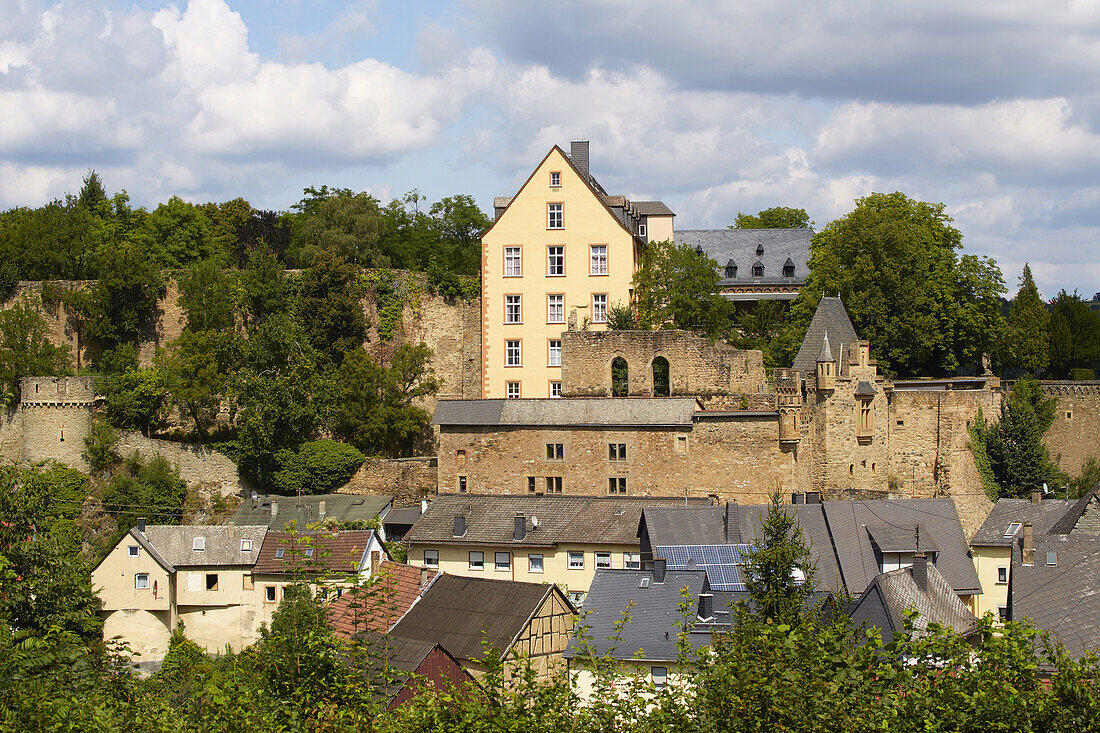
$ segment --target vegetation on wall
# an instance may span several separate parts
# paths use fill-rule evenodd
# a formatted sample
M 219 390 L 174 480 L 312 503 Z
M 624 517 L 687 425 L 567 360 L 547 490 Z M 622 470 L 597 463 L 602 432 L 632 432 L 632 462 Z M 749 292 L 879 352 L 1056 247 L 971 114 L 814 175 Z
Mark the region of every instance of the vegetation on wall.
M 651 243 L 644 251 L 640 268 L 634 275 L 633 282 L 635 294 L 636 322 L 641 328 L 678 328 L 699 331 L 715 338 L 728 330 L 732 309 L 731 303 L 718 293 L 718 263 L 687 245 L 665 241 Z
M 67 346 L 54 346 L 49 337 L 48 325 L 37 309 L 28 299 L 22 301 L 5 310 L 0 311 L 0 409 L 18 400 L 21 378 L 33 376 L 60 376 L 70 372 L 70 354 Z

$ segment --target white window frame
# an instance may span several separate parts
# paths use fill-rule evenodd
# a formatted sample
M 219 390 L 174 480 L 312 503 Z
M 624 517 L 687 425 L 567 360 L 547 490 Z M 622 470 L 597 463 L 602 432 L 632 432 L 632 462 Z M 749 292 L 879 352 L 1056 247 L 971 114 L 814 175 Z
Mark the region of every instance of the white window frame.
M 561 367 L 562 347 L 562 343 L 561 339 L 548 339 L 548 367 Z
M 251 552 L 253 548 L 253 539 L 241 539 L 240 544 L 240 552 Z
M 507 324 L 522 324 L 522 296 L 517 294 L 509 294 L 504 296 L 505 300 L 504 308 L 505 312 L 504 322 Z
M 559 230 L 564 229 L 564 202 L 553 202 L 547 204 L 547 229 L 552 230 Z
M 529 564 L 529 573 L 544 573 L 544 556 L 541 554 L 531 554 L 528 556 Z
M 509 339 L 505 341 L 505 366 L 512 367 L 518 367 L 522 366 L 522 339 Z
M 629 569 L 640 570 L 641 568 L 640 552 L 623 552 L 624 568 Z
M 511 554 L 507 552 L 494 552 L 494 569 L 497 571 L 509 571 L 511 568 Z
M 592 293 L 592 323 L 606 323 L 608 319 L 608 295 L 605 293 Z
M 584 570 L 584 551 L 568 551 L 568 569 L 573 570 Z
M 1022 523 L 1018 522 L 1011 522 L 1008 526 L 1003 536 L 1005 538 L 1009 538 L 1014 537 L 1019 530 L 1022 526 Z
M 547 276 L 552 277 L 565 277 L 565 245 L 547 245 Z M 555 270 L 561 270 L 556 273 Z
M 139 557 L 140 553 L 140 549 L 138 545 L 129 545 L 128 548 L 128 557 L 134 558 Z
M 522 277 L 522 248 L 518 246 L 510 246 L 504 248 L 504 277 Z
M 423 552 L 423 562 L 425 567 L 434 568 L 439 568 L 439 554 L 438 550 L 433 550 L 425 549 Z
M 205 537 L 193 537 L 193 552 L 205 552 Z
M 549 398 L 560 398 L 562 394 L 562 382 L 559 380 L 551 380 L 549 383 Z
M 611 560 L 611 552 L 595 552 L 595 569 L 609 569 L 612 567 Z
M 273 585 L 265 585 L 265 603 L 275 603 L 277 600 L 277 586 Z
M 647 223 L 640 223 L 638 227 L 638 236 L 643 238 L 647 236 Z
M 484 570 L 484 553 L 481 551 L 469 551 L 468 556 L 469 569 L 472 570 L 480 571 Z
M 608 274 L 608 246 L 604 244 L 600 245 L 590 245 L 590 275 L 603 276 Z
M 561 187 L 561 171 L 550 171 L 550 186 L 556 188 Z
M 667 686 L 668 668 L 664 666 L 653 666 L 651 669 L 651 677 L 655 688 L 662 689 Z
M 565 323 L 564 306 L 564 294 L 548 294 L 547 299 L 547 323 Z
M 134 579 L 135 589 L 150 589 L 149 573 L 135 573 Z
M 506 398 L 511 399 L 520 399 L 522 394 L 520 381 L 511 380 L 506 382 Z

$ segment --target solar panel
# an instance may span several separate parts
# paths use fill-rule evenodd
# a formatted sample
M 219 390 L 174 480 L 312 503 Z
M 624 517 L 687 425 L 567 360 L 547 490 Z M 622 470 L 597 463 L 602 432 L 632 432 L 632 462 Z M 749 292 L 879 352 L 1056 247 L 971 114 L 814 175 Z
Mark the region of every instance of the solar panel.
M 689 562 L 696 568 L 705 570 L 712 589 L 722 591 L 742 591 L 746 589 L 740 567 L 744 562 L 744 557 L 751 548 L 747 543 L 734 545 L 692 545 L 658 546 L 654 555 L 665 559 L 667 569 L 674 570 L 690 569 Z

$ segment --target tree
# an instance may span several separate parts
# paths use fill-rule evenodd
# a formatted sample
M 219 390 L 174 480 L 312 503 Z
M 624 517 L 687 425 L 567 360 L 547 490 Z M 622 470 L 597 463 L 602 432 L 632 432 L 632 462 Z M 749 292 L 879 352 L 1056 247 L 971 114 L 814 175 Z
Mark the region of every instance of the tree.
M 112 424 L 117 428 L 138 430 L 147 437 L 159 426 L 164 418 L 164 412 L 168 397 L 163 371 L 157 367 L 133 369 L 104 379 L 104 389 L 107 415 Z
M 1049 332 L 1050 338 L 1049 371 L 1053 377 L 1061 379 L 1071 378 L 1075 370 L 1092 371 L 1100 360 L 1100 314 L 1090 308 L 1075 290 L 1072 295 L 1063 290 L 1051 301 Z
M 202 208 L 186 202 L 177 196 L 172 196 L 167 203 L 160 204 L 149 216 L 154 243 L 149 253 L 159 266 L 168 269 L 178 269 L 187 267 L 196 260 L 202 260 L 221 254 L 221 248 L 215 240 L 211 224 Z
M 228 332 L 206 331 L 194 332 L 186 329 L 175 343 L 173 351 L 158 353 L 157 365 L 164 376 L 164 382 L 170 394 L 171 403 L 192 419 L 200 440 L 205 441 L 214 425 L 223 399 L 227 396 L 229 376 L 239 363 L 240 343 L 236 335 Z
M 745 583 L 757 615 L 762 620 L 770 620 L 777 623 L 796 624 L 806 611 L 815 589 L 814 578 L 815 568 L 799 522 L 782 503 L 782 496 L 778 489 L 773 494 L 759 531 L 754 537 L 752 546 L 745 559 L 744 570 Z
M 332 364 L 339 364 L 346 352 L 361 346 L 366 337 L 366 324 L 362 302 L 363 284 L 360 269 L 331 250 L 327 249 L 316 254 L 310 267 L 304 271 L 301 279 L 298 302 L 299 317 L 314 349 Z
M 94 169 L 90 169 L 88 174 L 83 179 L 83 186 L 77 198 L 77 204 L 89 212 L 101 218 L 111 215 L 111 203 L 107 195 L 106 190 L 99 175 Z
M 634 309 L 628 304 L 618 303 L 613 303 L 608 311 L 607 326 L 608 330 L 633 330 L 637 328 L 635 321 Z
M 164 289 L 164 279 L 139 245 L 130 244 L 112 245 L 103 247 L 99 260 L 99 277 L 89 290 L 76 293 L 70 303 L 85 317 L 87 334 L 99 342 L 105 350 L 121 344 L 139 342 L 153 321 L 158 300 Z
M 235 300 L 233 279 L 210 259 L 196 261 L 178 283 L 181 292 L 179 301 L 187 316 L 187 327 L 191 332 L 210 331 L 230 331 L 235 323 L 234 304 Z
M 1048 450 L 1042 441 L 1043 435 L 1053 422 L 1058 400 L 1044 397 L 1038 383 L 1033 378 L 1025 377 L 1015 382 L 1011 391 L 1002 401 L 1000 421 L 989 429 L 986 448 L 994 476 L 1003 494 L 1007 496 L 1025 497 L 1044 483 L 1054 483 L 1058 476 L 1058 471 L 1051 461 Z
M 294 206 L 300 213 L 296 217 L 292 247 L 299 264 L 308 265 L 323 251 L 332 251 L 348 262 L 366 267 L 387 267 L 391 264 L 378 247 L 384 225 L 377 199 L 365 192 L 356 194 L 347 189 L 331 189 L 323 185 L 321 189 L 307 188 L 303 200 Z
M 28 298 L 6 310 L 0 311 L 0 406 L 18 400 L 21 378 L 33 376 L 57 376 L 69 372 L 70 353 L 67 345 L 55 346 L 50 342 L 48 324 Z
M 244 267 L 257 249 L 265 248 L 280 262 L 284 262 L 291 243 L 292 225 L 289 215 L 268 210 L 257 211 L 253 210 L 248 219 L 241 223 L 236 232 L 234 254 L 236 263 Z
M 794 228 L 812 228 L 814 224 L 809 218 L 805 209 L 800 209 L 784 207 L 775 207 L 761 211 L 756 216 L 739 212 L 735 221 L 735 225 L 729 228 L 738 229 Z
M 280 468 L 274 475 L 274 488 L 281 493 L 292 495 L 300 493 L 308 495 L 332 492 L 348 482 L 364 462 L 364 455 L 352 446 L 332 440 L 323 439 L 303 443 L 296 451 L 288 450 L 280 451 L 276 458 Z
M 435 248 L 450 270 L 460 275 L 475 275 L 480 272 L 481 252 L 481 236 L 492 224 L 469 195 L 457 195 L 444 198 L 431 206 L 430 215 L 441 246 Z M 423 263 L 419 269 L 425 269 Z
M 292 287 L 281 264 L 266 244 L 262 243 L 250 252 L 247 269 L 241 274 L 240 302 L 245 314 L 246 325 L 253 329 L 259 326 L 270 314 L 286 312 L 291 308 Z
M 1007 335 L 1007 354 L 1008 364 L 1018 367 L 1033 375 L 1048 364 L 1050 359 L 1049 328 L 1050 315 L 1038 292 L 1031 273 L 1029 265 L 1025 264 L 1020 280 L 1020 288 L 1012 302 L 1009 311 Z
M 423 342 L 418 345 L 403 344 L 397 348 L 388 368 L 381 366 L 363 349 L 354 350 L 347 355 L 337 374 L 340 392 L 333 415 L 332 428 L 335 434 L 367 454 L 395 457 L 411 455 L 414 440 L 429 421 L 428 413 L 414 404 L 417 400 L 435 394 L 440 386 L 430 365 L 432 352 Z
M 985 258 L 956 256 L 962 245 L 961 233 L 952 226 L 943 205 L 916 201 L 899 192 L 891 194 L 876 193 L 857 200 L 855 209 L 813 236 L 809 275 L 788 315 L 789 326 L 781 340 L 786 363 L 791 363 L 822 295 L 841 295 L 858 334 L 867 339 L 881 370 L 903 376 L 951 374 L 963 366 L 977 365 L 983 353 L 991 353 L 1003 327 L 999 296 L 1005 289 L 995 262 Z
M 180 524 L 186 492 L 186 483 L 180 478 L 178 469 L 158 454 L 146 462 L 139 454 L 135 453 L 126 461 L 125 470 L 114 474 L 103 494 L 104 508 L 115 516 L 120 534 L 124 533 L 136 524 L 138 517 L 147 517 L 152 524 Z
M 718 293 L 719 276 L 717 263 L 689 246 L 664 241 L 649 244 L 643 254 L 641 267 L 634 277 L 634 282 L 638 325 L 643 328 L 678 328 L 701 331 L 714 339 L 728 328 L 733 306 Z

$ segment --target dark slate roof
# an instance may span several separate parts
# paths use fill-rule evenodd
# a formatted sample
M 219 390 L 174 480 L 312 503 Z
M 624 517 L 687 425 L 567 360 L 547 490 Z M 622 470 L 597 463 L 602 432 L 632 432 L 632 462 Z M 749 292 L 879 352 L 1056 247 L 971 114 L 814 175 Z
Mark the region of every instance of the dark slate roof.
M 252 572 L 260 574 L 279 574 L 295 572 L 321 572 L 326 570 L 338 573 L 358 572 L 369 566 L 370 561 L 366 553 L 375 535 L 374 530 L 353 530 L 334 533 L 319 532 L 314 534 L 269 531 Z M 284 551 L 281 557 L 277 556 L 280 549 Z
M 557 542 L 583 543 L 638 544 L 637 532 L 642 512 L 651 507 L 684 507 L 684 498 L 618 497 L 594 497 L 558 535 Z M 691 499 L 692 504 L 703 506 L 709 503 L 707 499 Z
M 1018 529 L 1014 537 L 1003 536 L 1011 523 L 1032 522 L 1036 536 L 1048 533 L 1061 517 L 1072 507 L 1072 503 L 1065 500 L 1044 500 L 1037 504 L 1033 503 L 1028 499 L 1013 499 L 1003 498 L 998 500 L 990 513 L 970 542 L 971 546 L 1011 546 L 1014 540 L 1022 537 L 1022 529 Z
M 1013 620 L 1030 619 L 1038 628 L 1049 632 L 1064 645 L 1070 653 L 1080 657 L 1086 649 L 1100 649 L 1100 539 L 1082 539 L 1053 535 L 1036 536 L 1034 565 L 1022 565 L 1019 542 L 1013 549 L 1010 593 L 1010 613 Z M 1048 552 L 1055 553 L 1055 566 L 1046 565 Z
M 860 594 L 879 573 L 878 560 L 871 542 L 871 531 L 886 527 L 909 528 L 920 523 L 939 550 L 935 565 L 956 592 L 967 594 L 980 592 L 980 585 L 953 500 L 948 499 L 914 499 L 831 501 L 823 502 L 824 513 L 839 563 L 841 578 L 846 588 L 853 594 Z
M 785 284 L 802 285 L 809 271 L 810 239 L 813 232 L 809 229 L 751 229 L 741 230 L 728 228 L 715 230 L 676 230 L 675 243 L 702 249 L 705 254 L 722 266 L 720 288 L 733 288 L 740 286 L 759 284 Z M 736 278 L 727 278 L 722 264 L 732 259 L 740 265 Z M 760 278 L 752 277 L 751 264 L 759 260 L 764 266 L 764 276 Z M 795 265 L 794 278 L 783 277 L 783 267 L 789 258 Z M 758 248 L 763 246 L 763 254 L 758 255 Z
M 872 540 L 881 552 L 914 552 L 918 551 L 937 552 L 939 548 L 924 527 L 919 524 L 897 526 L 881 525 L 867 528 Z
M 163 559 L 174 567 L 223 566 L 252 566 L 258 560 L 267 530 L 267 526 L 161 525 L 147 525 L 145 537 Z M 200 551 L 193 550 L 195 537 L 204 537 L 205 550 Z M 251 540 L 251 551 L 241 551 L 241 540 Z
M 484 657 L 483 638 L 503 654 L 508 652 L 513 642 L 556 587 L 544 584 L 441 575 L 419 600 L 392 629 L 392 633 L 409 639 L 439 643 L 457 658 L 479 660 Z M 568 607 L 568 600 L 563 597 L 563 601 Z
M 840 297 L 822 297 L 791 368 L 800 372 L 805 379 L 816 373 L 817 358 L 821 353 L 826 332 L 828 333 L 833 355 L 838 366 L 837 373 L 840 373 L 840 365 L 846 363 L 849 344 L 858 337 Z
M 727 530 L 727 510 L 735 513 L 740 507 L 731 504 L 723 506 L 689 507 L 665 507 L 647 508 L 643 510 L 639 530 L 647 532 L 651 547 L 664 546 L 693 545 L 736 544 L 740 542 L 739 536 L 733 536 Z M 730 527 L 736 531 L 737 523 L 733 522 Z
M 866 622 L 881 629 L 883 643 L 890 643 L 895 635 L 903 632 L 906 610 L 916 610 L 920 615 L 914 620 L 915 636 L 925 635 L 929 624 L 934 622 L 950 628 L 956 633 L 967 636 L 974 631 L 978 622 L 934 565 L 928 564 L 928 591 L 922 591 L 913 579 L 912 568 L 907 567 L 877 575 L 858 600 L 853 603 L 848 614 L 855 623 Z
M 1098 493 L 1100 489 L 1100 483 L 1098 483 L 1069 508 L 1065 513 L 1050 529 L 1050 534 L 1073 534 L 1077 535 L 1090 533 L 1093 527 L 1079 527 L 1082 517 L 1088 512 L 1097 511 L 1100 500 Z
M 386 516 L 384 520 L 384 525 L 403 525 L 412 526 L 420 519 L 421 515 L 419 504 L 418 506 L 400 508 L 391 510 Z
M 868 396 L 875 395 L 877 392 L 872 384 L 868 381 L 860 380 L 854 393 L 857 396 Z
M 674 212 L 665 204 L 660 201 L 631 201 L 631 203 L 639 215 L 646 216 L 675 216 Z
M 266 525 L 272 529 L 283 529 L 289 521 L 295 521 L 297 530 L 301 531 L 308 525 L 319 521 L 320 502 L 325 501 L 326 518 L 343 522 L 371 520 L 392 504 L 393 496 L 377 495 L 328 494 L 321 495 L 288 496 L 266 494 L 258 496 L 256 503 L 246 498 L 231 520 L 240 525 Z M 278 503 L 276 516 L 272 516 L 272 502 Z
M 579 623 L 588 626 L 589 643 L 597 654 L 610 653 L 613 658 L 625 660 L 638 658 L 653 661 L 672 661 L 678 658 L 677 639 L 684 620 L 679 608 L 685 597 L 683 589 L 687 588 L 686 596 L 697 599 L 707 586 L 705 570 L 666 570 L 663 583 L 654 582 L 651 570 L 596 570 L 585 601 L 584 614 Z M 582 639 L 574 634 L 565 653 L 566 658 L 583 657 L 585 652 Z M 695 647 L 709 643 L 710 636 L 708 628 L 704 634 L 690 634 Z M 614 626 L 625 614 L 631 618 L 618 633 Z M 724 609 L 716 593 L 715 600 L 716 611 Z M 694 612 L 687 617 L 690 624 L 698 618 Z M 648 587 L 641 587 L 643 579 L 648 580 Z M 617 636 L 618 642 L 610 640 Z
M 545 398 L 541 399 L 478 400 L 441 400 L 437 403 L 432 425 L 506 426 L 589 426 L 623 425 L 628 426 L 691 426 L 695 408 L 695 400 L 690 398 L 651 399 L 647 398 L 597 398 L 575 399 Z

